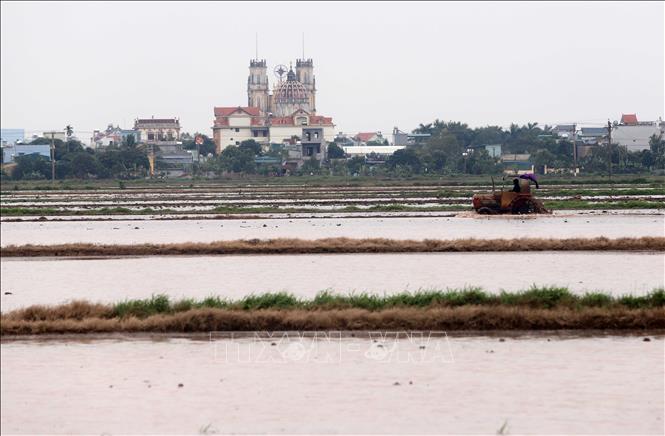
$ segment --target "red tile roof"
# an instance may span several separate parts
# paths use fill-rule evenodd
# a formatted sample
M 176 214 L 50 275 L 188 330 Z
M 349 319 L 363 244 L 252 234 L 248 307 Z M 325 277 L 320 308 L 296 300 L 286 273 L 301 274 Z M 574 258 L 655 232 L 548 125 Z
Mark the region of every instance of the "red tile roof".
M 327 117 L 321 116 L 315 115 L 317 116 L 310 116 L 309 121 L 310 119 L 310 124 L 323 124 L 327 125 L 328 124 L 332 124 L 332 117 Z
M 295 118 L 295 114 L 291 116 L 281 117 L 274 117 L 270 120 L 272 125 L 285 125 L 294 126 L 296 125 Z M 308 125 L 332 125 L 332 118 L 316 115 L 310 115 Z
M 236 113 L 245 113 L 251 117 L 251 126 L 261 127 L 266 125 L 266 119 L 261 117 L 259 108 L 253 107 L 237 107 L 214 107 L 215 118 L 214 127 L 220 127 L 229 126 L 229 119 L 228 117 Z M 297 115 L 306 114 L 309 118 L 309 125 L 333 125 L 332 118 L 318 115 L 309 115 L 305 110 L 298 110 L 289 116 L 277 117 L 271 117 L 270 124 L 277 126 L 296 126 L 295 118 Z
M 360 132 L 362 133 L 358 133 L 356 136 L 357 139 L 362 142 L 366 142 L 373 138 L 375 135 L 376 137 L 376 132 Z
M 287 117 L 275 117 L 271 118 L 271 124 L 274 125 L 294 125 L 294 121 L 293 117 L 289 116 Z
M 214 107 L 214 115 L 217 117 L 222 117 L 229 116 L 234 113 L 239 112 L 244 112 L 251 116 L 259 116 L 260 112 L 259 108 L 255 107 L 244 107 L 239 106 L 235 107 Z
M 636 114 L 622 114 L 621 120 L 621 124 L 628 125 L 637 125 L 638 123 L 637 117 Z
M 265 121 L 260 115 L 260 110 L 256 107 L 243 107 L 240 106 L 236 107 L 215 107 L 214 112 L 215 118 L 214 127 L 221 127 L 230 125 L 228 117 L 237 113 L 251 117 L 250 126 L 261 126 L 265 125 Z

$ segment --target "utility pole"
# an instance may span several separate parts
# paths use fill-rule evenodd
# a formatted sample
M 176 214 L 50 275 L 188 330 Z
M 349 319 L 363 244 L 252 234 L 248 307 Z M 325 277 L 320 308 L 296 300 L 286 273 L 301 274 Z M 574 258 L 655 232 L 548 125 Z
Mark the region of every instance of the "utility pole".
M 154 176 L 155 170 L 155 162 L 154 145 L 149 143 L 147 146 L 148 150 L 147 151 L 147 156 L 149 161 L 150 171 L 150 176 L 151 180 Z
M 608 176 L 610 181 L 611 181 L 612 173 L 612 128 L 613 127 L 611 123 L 608 118 L 608 124 L 607 122 L 608 128 Z
M 574 169 L 572 170 L 576 171 L 578 165 L 577 162 L 577 148 L 576 141 L 577 137 L 576 132 L 576 123 L 573 123 L 573 135 L 572 133 L 573 139 L 573 151 Z
M 55 145 L 54 140 L 55 134 L 58 132 L 52 131 L 44 133 L 48 136 L 49 134 L 51 138 L 50 150 L 51 164 L 51 178 L 52 184 L 55 183 Z

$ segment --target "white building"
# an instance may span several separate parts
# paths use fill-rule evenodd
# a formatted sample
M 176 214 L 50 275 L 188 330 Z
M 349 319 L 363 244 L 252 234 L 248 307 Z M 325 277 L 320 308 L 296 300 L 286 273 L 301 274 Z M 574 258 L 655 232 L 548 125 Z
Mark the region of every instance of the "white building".
M 213 128 L 213 138 L 217 147 L 217 154 L 229 146 L 237 146 L 246 140 L 252 139 L 266 147 L 271 143 L 281 144 L 286 143 L 293 144 L 297 142 L 302 144 L 304 157 L 315 157 L 319 160 L 325 156 L 326 144 L 334 139 L 334 125 L 331 118 L 318 115 L 313 115 L 302 109 L 297 110 L 292 115 L 281 117 L 261 116 L 259 108 L 254 107 L 214 107 L 215 120 Z
M 20 144 L 18 143 L 3 147 L 2 148 L 3 160 L 1 161 L 5 164 L 14 162 L 17 157 L 32 155 L 39 155 L 49 160 L 51 152 L 50 144 Z
M 107 128 L 102 131 L 98 130 L 94 130 L 90 142 L 90 147 L 94 149 L 99 149 L 111 146 L 119 146 L 131 135 L 133 135 L 135 142 L 138 142 L 137 137 L 137 132 L 133 130 L 128 130 L 122 129 L 118 126 L 113 126 L 113 124 L 108 124 Z
M 175 145 L 180 138 L 180 126 L 178 118 L 162 119 L 156 119 L 153 117 L 146 119 L 136 119 L 134 129 L 137 133 L 137 142 L 149 144 L 162 145 Z
M 253 139 L 262 144 L 267 144 L 269 141 L 269 129 L 266 117 L 260 116 L 260 109 L 256 107 L 239 107 L 214 107 L 214 113 L 215 119 L 213 127 L 213 137 L 218 153 L 225 148 L 229 146 L 238 145 L 244 140 Z
M 620 124 L 614 126 L 612 130 L 612 143 L 625 147 L 629 152 L 637 152 L 650 149 L 649 143 L 652 136 L 661 134 L 661 129 L 658 122 L 639 122 L 635 114 L 623 114 L 621 120 Z
M 358 156 L 364 156 L 372 154 L 383 156 L 390 156 L 396 151 L 406 148 L 406 146 L 402 145 L 379 145 L 371 146 L 362 145 L 358 146 L 342 146 L 342 148 L 347 155 L 351 157 Z

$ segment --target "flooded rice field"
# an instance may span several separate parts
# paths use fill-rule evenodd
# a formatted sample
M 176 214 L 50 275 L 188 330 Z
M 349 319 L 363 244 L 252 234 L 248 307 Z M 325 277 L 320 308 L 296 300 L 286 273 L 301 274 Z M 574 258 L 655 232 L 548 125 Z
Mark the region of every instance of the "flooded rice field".
M 505 217 L 501 216 L 481 217 L 475 215 L 407 217 L 400 216 L 353 218 L 336 217 L 324 218 L 313 218 L 309 215 L 273 218 L 249 219 L 223 219 L 155 220 L 117 219 L 110 221 L 90 221 L 82 220 L 60 221 L 3 221 L 0 227 L 0 238 L 2 246 L 23 244 L 54 244 L 80 242 L 114 244 L 186 242 L 207 242 L 220 240 L 286 238 L 316 239 L 334 237 L 366 238 L 419 239 L 501 238 L 536 237 L 540 238 L 605 237 L 615 238 L 622 237 L 665 236 L 665 216 L 656 214 L 633 215 L 585 213 L 530 217 Z
M 84 208 L 121 207 L 137 207 L 202 208 L 207 207 L 211 209 L 218 206 L 242 206 L 246 207 L 255 206 L 308 206 L 327 205 L 331 207 L 343 205 L 359 205 L 390 204 L 394 203 L 415 205 L 436 204 L 464 204 L 468 206 L 470 195 L 464 196 L 422 196 L 418 197 L 402 196 L 380 196 L 344 198 L 346 197 L 319 198 L 308 196 L 304 198 L 250 198 L 240 197 L 227 199 L 223 198 L 151 198 L 122 197 L 105 199 L 95 198 L 85 200 L 77 198 L 70 199 L 54 198 L 34 200 L 26 199 L 4 199 L 0 202 L 0 206 L 7 207 L 53 208 L 61 210 L 79 210 Z M 665 195 L 635 195 L 629 196 L 589 195 L 578 196 L 568 195 L 539 195 L 541 200 L 570 200 L 575 199 L 593 202 L 607 201 L 646 200 L 657 202 L 663 202 Z
M 395 336 L 388 334 L 353 339 L 328 332 L 315 338 L 301 338 L 294 334 L 277 334 L 270 339 L 252 338 L 132 338 L 122 337 L 78 339 L 2 341 L 1 350 L 1 422 L 3 434 L 63 433 L 78 434 L 209 434 L 213 433 L 348 434 L 494 434 L 501 431 L 512 434 L 662 434 L 664 414 L 664 335 L 652 335 L 647 343 L 642 336 L 574 336 L 559 332 L 500 338 L 496 336 Z
M 356 332 L 339 336 L 335 332 L 275 334 L 267 339 L 264 333 L 193 335 L 105 335 L 45 337 L 1 337 L 1 433 L 152 434 L 273 433 L 439 434 L 444 433 L 663 434 L 665 335 L 662 331 L 642 331 L 614 336 L 593 330 L 581 335 L 563 332 L 438 334 L 423 343 L 419 335 L 394 337 L 389 333 Z M 450 212 L 469 208 L 472 192 L 489 192 L 492 186 L 404 186 L 400 183 L 388 186 L 237 185 L 46 191 L 5 191 L 2 195 L 1 245 L 83 243 L 121 244 L 209 242 L 224 240 L 284 238 L 316 239 L 333 237 L 407 239 L 665 237 L 664 193 L 661 185 L 555 185 L 534 193 L 558 206 L 552 215 L 480 217 L 471 212 Z M 78 299 L 110 304 L 164 294 L 173 299 L 201 299 L 213 295 L 236 300 L 251 294 L 285 291 L 306 299 L 326 289 L 338 293 L 393 293 L 480 287 L 491 293 L 523 290 L 533 286 L 562 286 L 577 294 L 598 291 L 611 295 L 644 295 L 665 285 L 664 252 L 502 252 L 486 253 L 169 256 L 90 258 L 4 258 L 0 260 L 2 313 L 35 304 L 54 305 Z
M 201 299 L 213 295 L 236 300 L 250 294 L 286 291 L 301 297 L 313 297 L 318 291 L 331 290 L 341 293 L 361 292 L 384 293 L 479 286 L 491 292 L 523 290 L 533 286 L 564 285 L 573 292 L 600 291 L 614 295 L 643 295 L 665 284 L 663 273 L 665 253 L 568 253 L 538 252 L 530 253 L 346 254 L 342 255 L 326 255 L 134 257 L 90 259 L 8 258 L 1 260 L 2 288 L 1 302 L 3 312 L 35 304 L 59 304 L 75 299 L 83 299 L 93 302 L 113 303 L 127 299 L 148 298 L 154 294 L 166 294 L 174 299 L 189 298 Z
M 469 210 L 472 194 L 479 192 L 491 192 L 492 186 L 450 186 L 430 184 L 423 186 L 364 186 L 252 185 L 195 187 L 187 188 L 179 186 L 168 189 L 157 187 L 133 189 L 110 189 L 67 191 L 4 191 L 0 202 L 0 211 L 3 216 L 50 215 L 63 216 L 87 213 L 95 215 L 113 213 L 142 214 L 231 213 L 326 212 L 386 211 L 422 211 Z M 617 185 L 571 186 L 560 185 L 538 190 L 534 194 L 544 201 L 546 207 L 560 210 L 579 208 L 633 209 L 638 207 L 650 209 L 664 209 L 665 191 L 661 185 L 647 185 L 621 186 Z

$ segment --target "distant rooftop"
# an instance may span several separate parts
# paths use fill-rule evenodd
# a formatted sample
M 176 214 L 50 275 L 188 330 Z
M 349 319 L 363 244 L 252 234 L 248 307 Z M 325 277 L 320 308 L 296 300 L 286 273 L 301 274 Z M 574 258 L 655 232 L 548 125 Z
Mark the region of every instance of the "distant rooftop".
M 620 124 L 627 125 L 636 125 L 638 124 L 638 120 L 636 114 L 622 114 L 621 120 Z
M 148 118 L 146 119 L 137 119 L 135 120 L 135 124 L 145 124 L 143 125 L 152 124 L 172 124 L 179 125 L 179 119 L 177 118 L 164 119 L 152 118 Z

